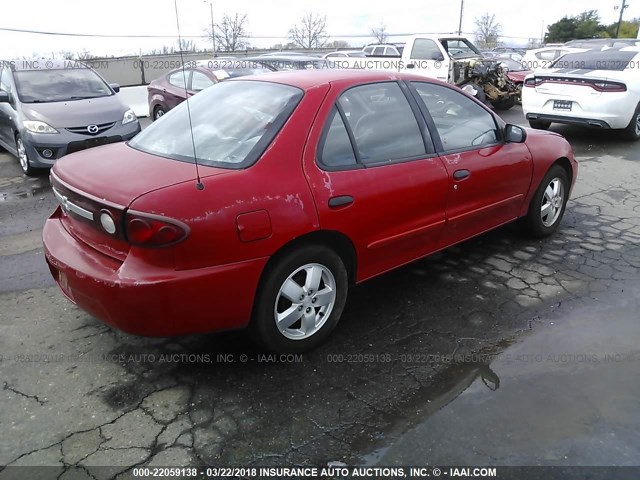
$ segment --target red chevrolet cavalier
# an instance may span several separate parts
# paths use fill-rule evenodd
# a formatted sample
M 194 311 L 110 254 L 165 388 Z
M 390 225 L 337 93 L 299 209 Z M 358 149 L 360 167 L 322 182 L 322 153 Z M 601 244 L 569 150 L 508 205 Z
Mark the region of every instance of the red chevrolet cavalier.
M 547 236 L 557 229 L 578 170 L 570 145 L 560 135 L 507 125 L 486 107 L 455 87 L 422 77 L 390 73 L 329 70 L 280 73 L 227 81 L 208 88 L 175 109 L 126 144 L 110 145 L 72 154 L 57 162 L 50 175 L 60 205 L 43 227 L 46 259 L 57 283 L 70 300 L 111 326 L 139 335 L 169 336 L 248 327 L 256 339 L 273 351 L 305 351 L 325 340 L 339 320 L 347 298 L 348 287 L 519 218 L 534 236 Z

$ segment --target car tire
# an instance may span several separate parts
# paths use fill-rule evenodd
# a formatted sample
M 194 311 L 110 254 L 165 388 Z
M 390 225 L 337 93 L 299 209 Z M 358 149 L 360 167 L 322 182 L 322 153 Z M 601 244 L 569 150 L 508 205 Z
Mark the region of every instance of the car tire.
M 527 215 L 522 221 L 528 233 L 535 238 L 541 238 L 549 236 L 556 231 L 562 219 L 565 210 L 569 192 L 569 184 L 567 172 L 564 168 L 558 165 L 554 165 L 549 170 L 542 180 L 531 201 Z
M 290 252 L 267 267 L 261 280 L 254 304 L 253 317 L 249 327 L 249 332 L 255 341 L 268 350 L 279 353 L 299 353 L 311 350 L 326 340 L 339 321 L 346 302 L 348 289 L 348 275 L 343 261 L 332 249 L 318 245 L 308 245 Z
M 155 121 L 161 117 L 166 113 L 166 111 L 163 107 L 158 105 L 158 106 L 155 107 L 153 111 L 153 118 L 152 116 L 153 121 Z
M 529 120 L 529 124 L 531 128 L 541 130 L 546 130 L 550 127 L 551 123 L 551 122 L 546 121 L 534 120 Z
M 639 103 L 629 123 L 626 128 L 621 130 L 621 134 L 624 139 L 628 140 L 635 141 L 640 139 L 640 105 Z
M 516 102 L 516 97 L 514 96 L 510 96 L 509 98 L 501 100 L 498 101 L 493 103 L 494 106 L 496 110 L 508 110 L 515 106 Z
M 28 176 L 35 176 L 38 170 L 31 165 L 31 161 L 29 160 L 27 151 L 24 145 L 24 143 L 20 135 L 16 134 L 15 138 L 16 146 L 16 150 L 21 168 L 24 174 Z

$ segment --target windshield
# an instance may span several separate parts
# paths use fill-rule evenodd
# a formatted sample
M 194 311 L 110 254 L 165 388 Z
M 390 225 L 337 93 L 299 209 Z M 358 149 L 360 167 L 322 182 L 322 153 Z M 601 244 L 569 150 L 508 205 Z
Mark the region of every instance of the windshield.
M 445 49 L 452 58 L 478 57 L 482 57 L 482 54 L 480 52 L 472 43 L 465 39 L 440 39 L 441 42 Z
M 577 70 L 575 69 L 597 70 L 620 71 L 627 69 L 637 69 L 640 65 L 640 60 L 634 60 L 634 56 L 638 55 L 638 51 L 608 50 L 593 50 L 585 52 L 569 53 L 556 60 L 550 67 L 551 68 Z
M 173 109 L 134 138 L 128 145 L 142 151 L 176 160 L 194 163 L 194 144 L 198 164 L 228 168 L 243 168 L 255 162 L 270 143 L 302 98 L 303 92 L 297 88 L 285 85 L 258 81 L 231 81 L 215 84 L 189 99 L 192 128 L 192 134 L 189 127 L 189 117 L 186 101 Z
M 22 103 L 40 103 L 76 100 L 113 95 L 113 91 L 103 79 L 92 70 L 87 68 L 72 69 L 28 70 L 14 72 L 17 93 Z

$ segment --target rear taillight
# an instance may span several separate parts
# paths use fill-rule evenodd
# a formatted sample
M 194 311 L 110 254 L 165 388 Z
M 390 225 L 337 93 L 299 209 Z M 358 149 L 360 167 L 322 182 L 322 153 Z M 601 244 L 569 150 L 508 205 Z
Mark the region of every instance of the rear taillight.
M 161 216 L 143 213 L 129 210 L 126 215 L 125 222 L 126 240 L 133 245 L 142 247 L 155 248 L 167 247 L 178 243 L 186 239 L 189 233 L 189 228 L 181 222 Z
M 525 79 L 524 84 L 527 87 L 533 87 L 541 85 L 544 82 L 542 78 L 535 77 L 531 78 Z
M 592 82 L 592 87 L 597 90 L 603 92 L 625 92 L 627 89 L 625 84 L 618 82 L 602 81 Z

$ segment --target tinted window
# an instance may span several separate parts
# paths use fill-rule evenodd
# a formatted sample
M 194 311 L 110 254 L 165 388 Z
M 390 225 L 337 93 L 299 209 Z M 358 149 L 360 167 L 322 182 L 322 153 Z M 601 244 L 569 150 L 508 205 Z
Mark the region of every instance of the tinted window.
M 364 54 L 366 54 L 370 55 L 373 51 L 373 47 L 367 47 L 362 50 L 366 53 Z
M 193 130 L 189 128 L 190 121 L 186 101 L 163 116 L 162 121 L 154 122 L 130 142 L 130 146 L 146 152 L 181 161 L 193 162 L 195 147 L 198 163 L 226 168 L 240 168 L 255 161 L 268 145 L 294 109 L 302 96 L 302 91 L 294 87 L 274 83 L 250 81 L 230 81 L 216 84 L 189 99 L 190 115 Z
M 411 59 L 428 60 L 434 60 L 442 56 L 441 52 L 437 45 L 433 40 L 427 39 L 416 39 L 413 45 L 411 53 Z
M 385 47 L 384 47 L 378 46 L 380 47 L 375 47 L 374 51 L 373 49 L 373 54 L 376 55 L 380 56 L 384 55 Z
M 192 86 L 191 90 L 195 91 L 199 91 L 203 90 L 214 83 L 209 77 L 202 73 L 197 71 L 193 71 L 192 76 Z
M 406 98 L 397 83 L 390 82 L 366 85 L 355 87 L 348 90 L 340 97 L 339 102 L 345 113 L 347 120 L 352 131 L 361 161 L 365 164 L 370 164 L 414 157 L 425 155 L 426 151 L 417 121 Z
M 627 68 L 632 69 L 638 68 L 638 61 L 634 61 L 634 57 L 639 53 L 635 51 L 607 50 L 602 51 L 595 50 L 576 53 L 569 53 L 561 57 L 552 64 L 551 68 L 568 69 L 605 70 L 612 71 L 621 71 Z
M 169 83 L 179 88 L 184 89 L 186 88 L 186 80 L 188 77 L 189 71 L 185 70 L 184 72 L 181 70 L 171 74 L 169 77 Z
M 354 165 L 356 164 L 356 160 L 352 146 L 344 123 L 339 113 L 334 109 L 327 129 L 319 158 L 322 164 L 331 167 Z
M 29 70 L 14 72 L 17 93 L 22 103 L 47 102 L 54 102 L 92 98 L 114 95 L 110 88 L 93 70 L 85 68 L 71 69 Z
M 465 95 L 447 87 L 428 83 L 412 82 L 425 104 L 435 123 L 445 151 L 469 149 L 497 143 L 498 139 L 497 127 L 492 115 Z

